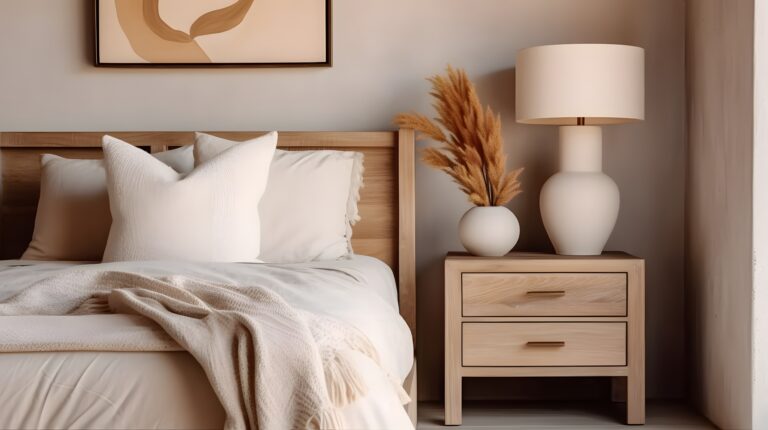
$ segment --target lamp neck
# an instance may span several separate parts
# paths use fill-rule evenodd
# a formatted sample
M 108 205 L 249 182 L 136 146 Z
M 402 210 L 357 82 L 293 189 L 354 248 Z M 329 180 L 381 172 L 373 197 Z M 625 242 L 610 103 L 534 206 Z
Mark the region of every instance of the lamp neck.
M 602 129 L 598 126 L 591 126 L 579 125 L 577 126 L 560 126 L 559 131 L 560 171 L 569 172 L 602 172 Z

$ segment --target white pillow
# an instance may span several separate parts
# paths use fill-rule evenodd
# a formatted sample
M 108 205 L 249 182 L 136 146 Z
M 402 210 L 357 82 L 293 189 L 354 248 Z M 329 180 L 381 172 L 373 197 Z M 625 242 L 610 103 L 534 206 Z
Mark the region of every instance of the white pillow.
M 357 206 L 363 173 L 363 154 L 357 152 L 325 150 L 299 151 L 277 151 L 270 167 L 268 185 L 260 204 L 261 228 L 261 260 L 272 263 L 288 263 L 336 259 L 347 255 L 352 252 L 351 246 L 352 226 L 359 218 Z M 239 143 L 197 132 L 194 152 L 196 165 L 203 163 Z
M 110 205 L 113 221 L 102 261 L 159 260 L 209 261 L 222 262 L 258 262 L 260 239 L 258 204 L 264 191 L 277 140 L 277 132 L 272 132 L 255 141 L 229 149 L 183 176 L 145 152 L 110 136 L 104 136 L 103 143 Z
M 33 237 L 21 259 L 44 260 L 101 261 L 112 221 L 110 214 L 106 178 L 103 161 L 90 159 L 84 160 L 63 158 L 52 154 L 44 154 L 41 159 L 41 184 Z M 152 155 L 181 172 L 185 173 L 192 170 L 194 162 L 191 145 Z

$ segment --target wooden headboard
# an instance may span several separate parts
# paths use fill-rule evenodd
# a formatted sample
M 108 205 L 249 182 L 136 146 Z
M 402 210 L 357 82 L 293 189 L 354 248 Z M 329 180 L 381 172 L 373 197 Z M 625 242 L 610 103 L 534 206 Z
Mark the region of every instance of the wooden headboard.
M 360 151 L 365 155 L 364 187 L 361 191 L 359 206 L 362 219 L 354 228 L 352 243 L 356 253 L 379 258 L 391 266 L 398 281 L 401 313 L 415 335 L 415 249 L 414 172 L 414 134 L 411 129 L 389 132 L 280 132 L 278 147 L 285 149 L 334 149 Z M 194 143 L 194 132 L 1 132 L 0 140 L 0 259 L 18 259 L 31 239 L 39 192 L 40 168 L 40 155 L 47 152 L 69 158 L 101 158 L 101 136 L 110 134 L 154 153 Z M 210 132 L 215 135 L 234 140 L 243 140 L 263 134 L 263 132 Z

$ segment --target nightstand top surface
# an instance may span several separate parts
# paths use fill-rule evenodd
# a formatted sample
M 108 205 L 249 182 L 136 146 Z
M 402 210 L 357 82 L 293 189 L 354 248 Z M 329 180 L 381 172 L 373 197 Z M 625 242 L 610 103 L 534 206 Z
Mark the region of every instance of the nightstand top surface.
M 485 257 L 475 256 L 465 252 L 448 252 L 446 259 L 451 260 L 505 260 L 509 259 L 526 260 L 618 260 L 640 260 L 642 259 L 624 252 L 616 251 L 608 251 L 604 252 L 600 255 L 592 256 L 578 256 L 560 255 L 548 253 L 530 252 L 518 252 L 514 251 L 502 257 Z

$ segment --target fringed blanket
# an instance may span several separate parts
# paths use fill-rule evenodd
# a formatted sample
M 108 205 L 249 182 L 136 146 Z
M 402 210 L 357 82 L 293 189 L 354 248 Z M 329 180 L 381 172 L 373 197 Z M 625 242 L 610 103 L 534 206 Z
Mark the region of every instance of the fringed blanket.
M 137 314 L 155 322 L 165 333 L 129 329 L 124 333 L 89 331 L 88 336 L 77 341 L 76 349 L 97 351 L 106 350 L 137 351 L 158 350 L 158 345 L 169 350 L 182 348 L 190 353 L 202 366 L 227 415 L 225 429 L 323 429 L 344 427 L 339 409 L 365 393 L 365 389 L 347 354 L 362 353 L 378 363 L 377 351 L 359 331 L 341 322 L 294 309 L 276 294 L 260 286 L 243 287 L 212 284 L 180 277 L 153 278 L 131 273 L 82 271 L 68 273 L 41 281 L 0 305 L 0 316 L 34 315 L 79 315 L 101 313 Z M 67 346 L 39 331 L 27 331 L 22 343 L 13 333 L 14 318 L 3 320 L 3 329 L 0 333 L 0 352 L 73 350 L 71 338 Z M 408 397 L 394 380 L 402 399 Z

